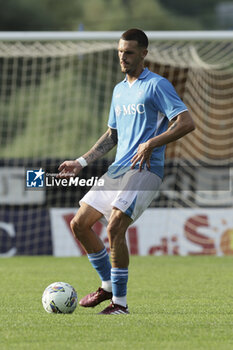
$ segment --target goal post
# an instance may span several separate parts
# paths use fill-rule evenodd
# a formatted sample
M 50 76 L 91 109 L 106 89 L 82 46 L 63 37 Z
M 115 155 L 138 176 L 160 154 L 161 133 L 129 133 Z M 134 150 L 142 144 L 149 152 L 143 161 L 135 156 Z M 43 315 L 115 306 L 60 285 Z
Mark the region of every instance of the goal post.
M 42 237 L 43 253 L 48 254 L 46 246 L 51 238 L 45 233 L 49 220 L 47 208 L 66 208 L 78 206 L 78 201 L 89 187 L 79 186 L 67 188 L 51 186 L 42 190 L 27 190 L 25 171 L 44 169 L 46 173 L 56 173 L 58 165 L 64 160 L 77 158 L 89 149 L 107 128 L 107 123 L 113 87 L 124 78 L 119 67 L 116 46 L 122 32 L 87 32 L 0 32 L 0 219 L 17 217 L 17 225 L 23 227 L 22 242 L 27 235 L 28 252 L 31 244 Z M 150 69 L 171 81 L 193 116 L 196 126 L 196 131 L 167 146 L 165 178 L 161 190 L 150 206 L 164 208 L 200 208 L 205 207 L 224 208 L 233 206 L 233 194 L 231 189 L 233 160 L 233 31 L 199 31 L 167 32 L 146 32 L 149 38 L 149 52 L 145 63 Z M 113 150 L 109 155 L 83 170 L 82 176 L 87 179 L 99 177 L 105 170 L 115 155 Z M 14 239 L 13 233 L 4 245 L 6 252 Z M 32 251 L 37 254 L 37 247 Z
M 88 41 L 99 40 L 104 41 L 109 40 L 114 41 L 118 41 L 123 31 L 71 31 L 55 31 L 57 32 L 49 31 L 38 32 L 34 31 L 19 31 L 1 32 L 0 30 L 0 40 L 3 41 L 47 41 L 54 41 L 56 40 L 61 41 L 65 40 L 74 41 L 79 41 L 83 40 Z M 172 40 L 181 41 L 179 40 L 195 41 L 199 40 L 204 41 L 208 40 L 211 41 L 220 41 L 224 40 L 231 41 L 233 40 L 233 31 L 226 31 L 221 31 L 145 31 L 150 41 L 167 40 Z

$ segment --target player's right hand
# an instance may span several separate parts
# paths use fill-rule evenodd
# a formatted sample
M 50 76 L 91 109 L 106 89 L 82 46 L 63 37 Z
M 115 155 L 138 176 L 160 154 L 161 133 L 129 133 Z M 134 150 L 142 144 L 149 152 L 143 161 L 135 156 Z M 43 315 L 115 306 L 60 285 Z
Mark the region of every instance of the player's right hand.
M 82 170 L 82 166 L 80 164 L 77 160 L 67 160 L 60 164 L 59 169 L 58 167 L 59 172 L 57 176 L 59 178 L 68 178 L 77 176 L 78 173 Z

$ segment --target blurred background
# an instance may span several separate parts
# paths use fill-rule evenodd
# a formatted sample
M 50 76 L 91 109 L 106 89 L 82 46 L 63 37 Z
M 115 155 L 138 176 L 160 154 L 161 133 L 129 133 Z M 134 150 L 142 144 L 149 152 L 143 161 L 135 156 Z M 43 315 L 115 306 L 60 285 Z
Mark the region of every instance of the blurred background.
M 193 1 L 179 0 L 146 0 L 142 1 L 138 0 L 69 0 L 65 1 L 57 0 L 7 0 L 9 1 L 0 0 L 0 31 L 71 31 L 80 29 L 89 30 L 124 30 L 129 27 L 140 27 L 146 30 L 211 30 L 232 29 L 233 25 L 233 1 L 209 0 L 197 0 Z

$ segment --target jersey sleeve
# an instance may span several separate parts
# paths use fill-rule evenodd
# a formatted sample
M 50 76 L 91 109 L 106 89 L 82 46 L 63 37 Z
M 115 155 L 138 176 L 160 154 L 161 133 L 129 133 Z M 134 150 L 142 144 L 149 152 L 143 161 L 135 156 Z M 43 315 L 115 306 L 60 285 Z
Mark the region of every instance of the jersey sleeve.
M 156 103 L 160 111 L 166 115 L 169 120 L 170 120 L 182 112 L 186 111 L 189 109 L 187 107 L 182 101 L 176 92 L 175 88 L 173 86 L 167 79 L 163 78 L 157 83 L 156 87 L 156 91 L 155 95 Z
M 111 104 L 109 116 L 108 122 L 108 126 L 113 129 L 116 129 L 117 128 L 116 121 L 115 111 L 114 107 L 113 102 Z
M 110 108 L 108 123 L 108 126 L 113 129 L 117 129 L 116 118 L 115 110 L 114 105 L 114 93 L 113 91 L 113 95 Z

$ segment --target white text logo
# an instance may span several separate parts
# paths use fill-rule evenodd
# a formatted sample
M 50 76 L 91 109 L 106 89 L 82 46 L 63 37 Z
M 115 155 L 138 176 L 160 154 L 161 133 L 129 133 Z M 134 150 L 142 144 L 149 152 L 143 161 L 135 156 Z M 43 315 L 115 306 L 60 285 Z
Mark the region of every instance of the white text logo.
M 135 105 L 137 104 L 130 104 L 127 106 L 123 105 L 123 109 L 124 115 L 135 115 L 136 113 L 141 114 L 143 114 L 145 112 L 145 108 L 144 104 L 139 103 L 139 104 Z

